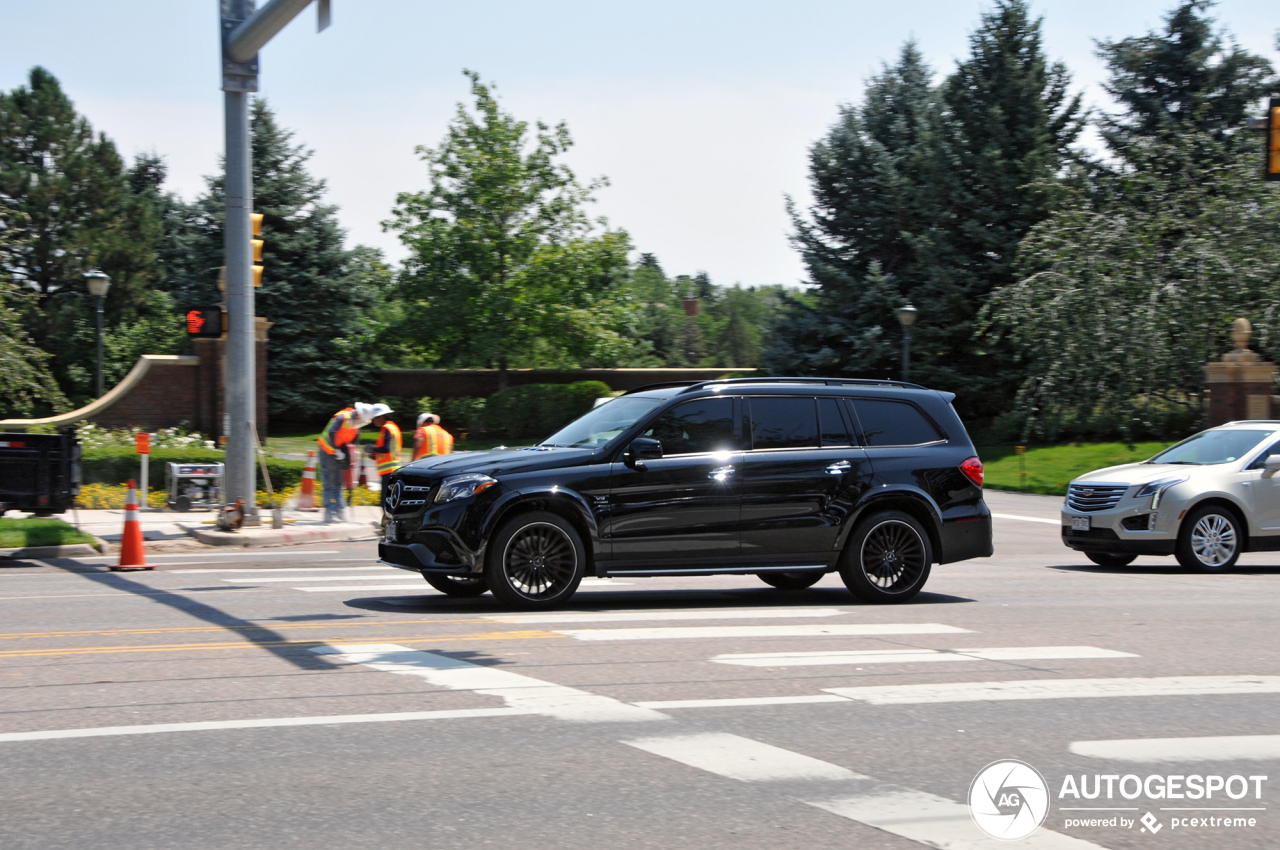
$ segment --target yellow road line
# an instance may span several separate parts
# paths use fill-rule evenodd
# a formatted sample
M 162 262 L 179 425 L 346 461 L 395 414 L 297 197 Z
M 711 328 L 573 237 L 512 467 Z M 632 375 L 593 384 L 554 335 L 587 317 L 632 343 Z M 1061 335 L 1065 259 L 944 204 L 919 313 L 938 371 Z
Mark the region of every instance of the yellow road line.
M 191 633 L 216 631 L 284 631 L 295 629 L 370 627 L 411 624 L 418 625 L 457 624 L 490 624 L 491 620 L 480 618 L 464 618 L 460 619 L 445 619 L 336 623 L 329 621 L 320 621 L 313 623 L 286 623 L 267 625 L 176 627 L 117 629 L 102 629 L 74 631 L 29 632 L 0 634 L 0 639 L 19 639 L 84 636 L 105 636 L 135 634 Z
M 300 641 L 287 640 L 258 642 L 244 641 L 225 643 L 202 643 L 163 645 L 51 648 L 0 651 L 0 658 L 41 657 L 67 655 L 113 654 L 147 652 L 178 652 L 207 650 L 294 647 L 303 649 L 321 645 L 339 645 L 352 642 L 352 637 L 324 640 Z M 379 642 L 404 644 L 409 643 L 437 643 L 491 640 L 521 640 L 565 637 L 553 632 L 529 630 L 528 631 L 488 632 L 432 637 L 410 636 L 377 636 Z

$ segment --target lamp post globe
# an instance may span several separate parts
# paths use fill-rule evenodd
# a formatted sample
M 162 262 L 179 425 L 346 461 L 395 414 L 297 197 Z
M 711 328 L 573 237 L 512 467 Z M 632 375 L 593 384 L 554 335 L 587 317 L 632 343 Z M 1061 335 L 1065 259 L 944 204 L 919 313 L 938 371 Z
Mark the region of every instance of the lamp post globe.
M 911 327 L 915 323 L 918 313 L 918 309 L 908 303 L 896 311 L 898 320 L 903 330 L 902 355 L 902 381 L 909 381 Z
M 109 289 L 111 280 L 108 275 L 99 270 L 94 270 L 84 274 L 88 291 L 95 299 L 96 324 L 97 330 L 96 341 L 97 357 L 96 380 L 96 394 L 99 398 L 104 394 L 103 377 L 103 309 L 105 297 Z

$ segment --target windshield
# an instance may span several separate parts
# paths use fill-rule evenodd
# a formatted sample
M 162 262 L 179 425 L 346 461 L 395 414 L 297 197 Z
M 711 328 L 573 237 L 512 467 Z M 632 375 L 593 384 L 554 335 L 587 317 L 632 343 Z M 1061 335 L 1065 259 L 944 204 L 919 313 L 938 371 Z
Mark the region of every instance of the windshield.
M 1148 463 L 1207 465 L 1226 463 L 1239 459 L 1255 447 L 1264 439 L 1273 434 L 1274 430 L 1211 430 L 1194 435 L 1150 459 Z
M 590 411 L 558 431 L 540 445 L 595 448 L 605 444 L 662 403 L 661 399 L 638 397 L 621 397 L 609 401 Z

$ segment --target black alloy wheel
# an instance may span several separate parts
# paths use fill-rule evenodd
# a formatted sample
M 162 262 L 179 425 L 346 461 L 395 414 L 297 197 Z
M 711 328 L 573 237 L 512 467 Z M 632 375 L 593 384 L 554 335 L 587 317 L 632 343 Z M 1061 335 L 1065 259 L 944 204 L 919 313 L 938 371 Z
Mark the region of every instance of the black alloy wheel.
M 490 544 L 484 578 L 495 597 L 508 606 L 527 609 L 551 608 L 566 601 L 576 592 L 585 572 L 585 548 L 577 531 L 565 519 L 549 512 L 538 511 L 520 515 L 505 524 Z
M 794 571 L 784 571 L 760 573 L 756 575 L 765 583 L 780 590 L 800 590 L 808 588 L 820 581 L 825 574 L 825 570 L 796 570 Z
M 861 522 L 852 535 L 843 555 L 840 572 L 847 587 L 859 598 L 872 603 L 901 603 L 913 598 L 925 584 L 930 573 L 933 556 L 930 540 L 924 529 L 914 517 L 902 511 L 886 511 L 874 514 Z
M 1133 554 L 1125 554 L 1094 552 L 1085 552 L 1086 557 L 1095 564 L 1104 567 L 1117 568 L 1126 566 L 1133 562 L 1137 556 Z
M 449 596 L 459 598 L 472 598 L 480 596 L 489 590 L 483 576 L 477 575 L 459 575 L 423 572 L 422 577 L 435 589 Z

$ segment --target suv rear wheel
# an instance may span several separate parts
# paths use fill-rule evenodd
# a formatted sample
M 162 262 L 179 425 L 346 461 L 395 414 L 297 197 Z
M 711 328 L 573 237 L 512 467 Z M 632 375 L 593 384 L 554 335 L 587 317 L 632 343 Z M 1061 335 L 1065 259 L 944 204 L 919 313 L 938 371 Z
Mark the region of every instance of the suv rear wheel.
M 865 601 L 876 603 L 901 603 L 913 598 L 925 584 L 930 573 L 932 561 L 932 549 L 928 535 L 916 519 L 903 511 L 886 511 L 871 515 L 862 521 L 854 531 L 842 557 L 840 574 L 849 590 Z
M 1182 522 L 1175 551 L 1176 558 L 1185 570 L 1196 572 L 1220 572 L 1230 569 L 1238 560 L 1244 544 L 1244 529 L 1240 521 L 1231 510 L 1215 505 L 1205 505 L 1191 511 Z
M 422 573 L 424 579 L 435 589 L 452 597 L 465 598 L 472 598 L 480 596 L 489 590 L 484 577 L 471 575 L 463 576 L 439 573 Z
M 820 581 L 825 574 L 824 570 L 797 570 L 795 571 L 785 571 L 760 573 L 756 574 L 764 583 L 781 590 L 800 590 L 808 588 Z
M 557 515 L 542 510 L 519 515 L 504 524 L 489 546 L 484 578 L 493 595 L 508 606 L 526 609 L 542 609 L 554 607 L 566 601 L 576 592 L 585 572 L 585 548 L 579 535 L 572 525 Z

